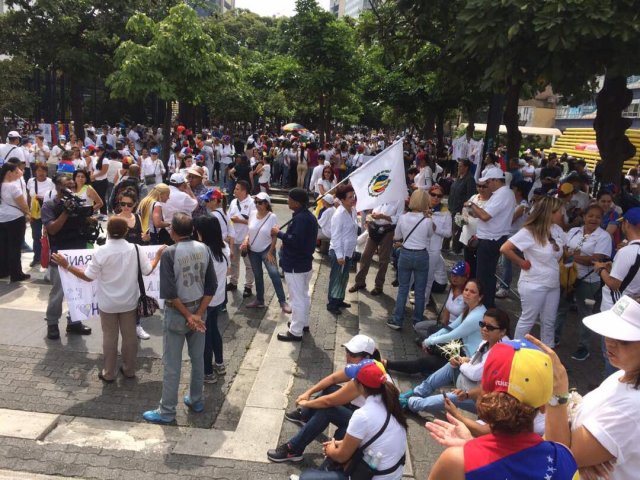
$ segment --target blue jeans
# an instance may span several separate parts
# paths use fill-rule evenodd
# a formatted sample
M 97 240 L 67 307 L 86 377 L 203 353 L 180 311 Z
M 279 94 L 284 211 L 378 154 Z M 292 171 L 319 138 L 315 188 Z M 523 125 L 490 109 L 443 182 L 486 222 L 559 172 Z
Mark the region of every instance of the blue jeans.
M 330 272 L 328 294 L 328 308 L 339 308 L 341 303 L 344 301 L 346 288 L 350 270 L 351 260 L 349 257 L 345 258 L 345 264 L 341 265 L 337 262 L 337 258 L 334 250 L 332 248 L 329 253 L 330 264 L 331 268 Z
M 433 394 L 438 388 L 450 385 L 454 385 L 459 374 L 459 369 L 455 369 L 448 363 L 430 375 L 419 385 L 414 388 L 414 396 L 410 397 L 408 401 L 409 409 L 414 412 L 425 411 L 432 413 L 440 412 L 444 410 L 444 402 L 442 394 Z M 469 399 L 460 401 L 457 398 L 454 394 L 448 392 L 447 397 L 457 406 L 471 412 L 476 412 L 475 401 Z
M 222 306 L 222 305 L 207 308 L 204 356 L 204 375 L 213 374 L 213 357 L 218 365 L 223 363 L 223 341 L 218 326 L 218 314 Z
M 506 256 L 502 255 L 501 261 L 502 265 L 502 280 L 500 283 L 502 287 L 508 289 L 511 285 L 512 280 L 513 276 L 513 272 L 512 263 Z
M 31 226 L 33 245 L 33 254 L 34 252 L 33 261 L 36 262 L 40 262 L 41 258 L 41 251 L 42 225 L 42 219 L 36 219 L 31 222 Z
M 415 301 L 413 319 L 414 324 L 422 321 L 423 314 L 425 306 L 425 291 L 429 267 L 429 255 L 427 250 L 417 251 L 413 251 L 402 248 L 399 252 L 398 267 L 398 279 L 399 283 L 398 292 L 395 308 L 393 314 L 393 322 L 398 325 L 402 326 L 404 318 L 404 311 L 411 284 L 411 279 L 413 274 L 415 289 Z
M 205 334 L 191 330 L 186 323 L 186 319 L 175 309 L 167 305 L 164 310 L 163 357 L 163 376 L 162 397 L 160 403 L 160 412 L 163 418 L 171 420 L 175 418 L 182 362 L 182 351 L 186 339 L 191 365 L 190 397 L 193 404 L 202 401 L 204 377 L 204 356 Z M 189 311 L 194 312 L 198 307 L 191 307 Z
M 254 275 L 255 279 L 256 293 L 256 298 L 259 303 L 264 303 L 264 294 L 263 263 L 266 268 L 268 274 L 272 282 L 280 304 L 284 303 L 286 299 L 282 283 L 277 266 L 277 260 L 275 264 L 271 263 L 266 260 L 267 255 L 271 247 L 270 246 L 261 252 L 257 252 L 249 251 L 249 257 Z M 274 257 L 276 255 L 274 251 Z
M 301 474 L 299 478 L 301 480 L 348 480 L 349 477 L 342 471 L 329 471 L 321 469 L 314 469 L 304 470 Z
M 293 451 L 300 453 L 304 452 L 306 447 L 331 424 L 337 427 L 334 437 L 339 440 L 344 438 L 348 424 L 354 411 L 353 409 L 345 406 L 338 406 L 324 409 L 316 409 L 302 408 L 302 416 L 308 420 L 295 436 L 291 438 L 289 442 Z M 327 395 L 337 391 L 340 387 L 333 385 L 322 391 L 322 395 Z

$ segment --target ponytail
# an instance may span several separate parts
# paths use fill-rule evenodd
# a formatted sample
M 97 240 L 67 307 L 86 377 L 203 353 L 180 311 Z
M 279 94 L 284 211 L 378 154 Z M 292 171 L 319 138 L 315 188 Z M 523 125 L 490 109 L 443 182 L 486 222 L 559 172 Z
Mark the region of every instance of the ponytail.
M 403 410 L 400 404 L 399 399 L 400 392 L 392 382 L 388 381 L 378 388 L 371 388 L 358 382 L 362 387 L 368 396 L 373 395 L 380 395 L 387 411 L 392 415 L 406 431 L 408 428 L 408 424 Z

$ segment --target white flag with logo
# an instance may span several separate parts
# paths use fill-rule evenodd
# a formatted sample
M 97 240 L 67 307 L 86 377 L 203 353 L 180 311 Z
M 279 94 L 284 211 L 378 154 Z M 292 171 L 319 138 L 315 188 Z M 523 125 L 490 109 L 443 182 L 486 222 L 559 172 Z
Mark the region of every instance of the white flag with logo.
M 357 197 L 356 207 L 358 211 L 373 209 L 377 206 L 386 203 L 393 203 L 405 200 L 408 193 L 404 169 L 403 150 L 403 145 L 400 140 L 377 155 L 355 171 L 349 178 Z

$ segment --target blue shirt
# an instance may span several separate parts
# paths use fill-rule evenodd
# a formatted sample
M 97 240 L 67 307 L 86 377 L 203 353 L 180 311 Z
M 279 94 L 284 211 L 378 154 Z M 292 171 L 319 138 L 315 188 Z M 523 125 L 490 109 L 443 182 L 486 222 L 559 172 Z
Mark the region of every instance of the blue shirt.
M 470 356 L 477 351 L 482 340 L 479 323 L 483 318 L 486 308 L 484 305 L 479 305 L 467 314 L 467 316 L 463 319 L 464 312 L 446 328 L 441 329 L 424 340 L 424 345 L 428 345 L 444 344 L 456 339 L 462 339 L 467 356 Z

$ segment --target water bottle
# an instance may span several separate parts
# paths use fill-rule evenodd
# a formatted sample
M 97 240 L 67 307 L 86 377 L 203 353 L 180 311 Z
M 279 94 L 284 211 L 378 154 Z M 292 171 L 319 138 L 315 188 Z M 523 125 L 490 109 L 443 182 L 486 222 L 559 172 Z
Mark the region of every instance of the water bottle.
M 369 466 L 376 471 L 381 462 L 383 456 L 382 452 L 377 452 L 373 457 L 371 463 L 370 461 Z
M 371 466 L 371 464 L 374 460 L 374 454 L 372 450 L 373 449 L 369 449 L 363 453 L 363 460 L 367 465 Z

